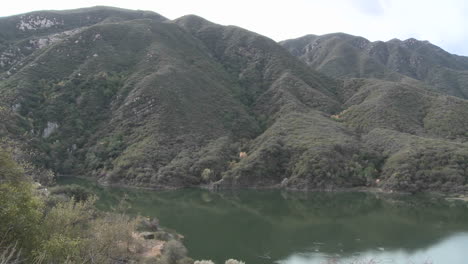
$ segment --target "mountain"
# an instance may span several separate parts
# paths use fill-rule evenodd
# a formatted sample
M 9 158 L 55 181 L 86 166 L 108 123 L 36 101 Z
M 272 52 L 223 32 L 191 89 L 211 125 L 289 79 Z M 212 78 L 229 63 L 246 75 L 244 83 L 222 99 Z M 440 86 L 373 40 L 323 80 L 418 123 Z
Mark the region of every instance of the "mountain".
M 410 82 L 419 81 L 429 89 L 439 92 L 467 99 L 468 95 L 468 88 L 466 84 L 468 80 L 468 58 L 451 54 L 434 45 L 427 41 L 421 41 L 411 38 L 403 41 L 395 39 L 385 42 L 380 41 L 372 42 L 364 38 L 340 33 L 334 33 L 321 36 L 309 35 L 300 38 L 283 41 L 280 44 L 314 69 L 333 77 L 375 78 L 395 81 Z
M 337 58 L 335 65 L 324 63 L 322 68 L 304 59 L 307 55 L 289 50 L 313 41 L 314 37 L 279 44 L 268 38 L 235 26 L 221 26 L 194 15 L 169 20 L 153 12 L 125 10 L 107 6 L 65 11 L 42 11 L 1 19 L 0 78 L 0 134 L 36 153 L 35 164 L 49 168 L 60 174 L 78 174 L 95 178 L 105 184 L 121 184 L 151 188 L 175 188 L 193 186 L 208 186 L 212 188 L 256 188 L 279 187 L 304 190 L 375 186 L 393 190 L 417 192 L 430 190 L 463 192 L 468 175 L 468 102 L 461 93 L 466 86 L 443 88 L 427 84 L 425 79 L 394 71 L 382 63 L 382 74 L 362 72 L 357 75 L 354 61 L 342 66 L 349 58 Z M 463 67 L 465 58 L 446 55 L 456 61 Z

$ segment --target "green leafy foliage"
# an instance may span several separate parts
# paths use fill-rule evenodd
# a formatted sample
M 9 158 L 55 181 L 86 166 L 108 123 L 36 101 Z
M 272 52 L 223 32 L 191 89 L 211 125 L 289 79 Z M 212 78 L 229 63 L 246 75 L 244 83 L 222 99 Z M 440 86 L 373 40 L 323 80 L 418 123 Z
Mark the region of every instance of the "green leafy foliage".
M 96 198 L 83 189 L 76 186 L 55 187 L 50 194 L 46 191 L 37 189 L 30 178 L 24 176 L 24 172 L 6 151 L 0 149 L 0 222 L 0 263 L 88 263 L 114 263 L 116 259 L 123 261 L 139 261 L 145 259 L 139 254 L 142 247 L 142 239 L 137 238 L 136 231 L 141 218 L 130 218 L 119 210 L 107 213 L 97 211 L 94 205 Z M 171 263 L 189 263 L 190 259 L 185 256 L 187 252 L 180 242 L 175 242 L 168 238 L 166 254 L 164 256 Z M 70 195 L 71 199 L 57 199 L 54 193 Z M 125 208 L 123 203 L 118 209 Z
M 0 200 L 2 205 L 0 208 L 0 234 L 2 234 L 2 244 L 12 245 L 18 242 L 17 249 L 22 248 L 30 250 L 39 242 L 38 233 L 40 229 L 39 225 L 42 217 L 43 202 L 35 195 L 32 183 L 27 180 L 24 176 L 22 169 L 14 162 L 9 153 L 0 149 Z

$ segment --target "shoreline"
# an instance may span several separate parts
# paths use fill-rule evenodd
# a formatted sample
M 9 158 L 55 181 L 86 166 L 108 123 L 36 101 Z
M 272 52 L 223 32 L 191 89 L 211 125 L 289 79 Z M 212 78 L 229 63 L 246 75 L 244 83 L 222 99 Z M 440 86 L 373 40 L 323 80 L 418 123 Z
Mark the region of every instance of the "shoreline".
M 414 193 L 406 192 L 402 191 L 388 190 L 378 187 L 369 187 L 363 186 L 343 188 L 344 187 L 321 189 L 308 189 L 286 188 L 283 187 L 279 184 L 260 187 L 256 186 L 250 187 L 237 187 L 227 188 L 224 186 L 221 188 L 213 188 L 213 184 L 207 185 L 198 185 L 178 187 L 168 186 L 157 186 L 147 187 L 123 184 L 121 183 L 104 183 L 92 177 L 76 176 L 67 176 L 61 175 L 56 178 L 76 178 L 86 180 L 94 183 L 100 186 L 104 187 L 123 188 L 152 191 L 173 191 L 183 189 L 200 189 L 207 190 L 212 192 L 229 191 L 252 190 L 278 190 L 295 193 L 304 193 L 321 192 L 325 193 L 342 192 L 360 192 L 377 194 L 410 196 L 415 195 L 432 195 L 450 201 L 459 201 L 468 202 L 468 195 L 460 193 L 446 193 L 431 191 L 425 191 Z

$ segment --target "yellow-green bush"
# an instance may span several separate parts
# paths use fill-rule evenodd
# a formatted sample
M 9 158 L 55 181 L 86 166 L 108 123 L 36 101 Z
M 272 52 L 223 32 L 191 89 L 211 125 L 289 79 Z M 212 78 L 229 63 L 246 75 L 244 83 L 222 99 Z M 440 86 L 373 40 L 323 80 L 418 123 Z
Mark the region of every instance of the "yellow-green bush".
M 10 155 L 4 150 L 0 150 L 0 231 L 1 237 L 0 244 L 0 264 L 13 262 L 20 258 L 22 262 L 33 263 L 111 263 L 115 260 L 138 260 L 138 240 L 133 238 L 133 233 L 136 229 L 138 218 L 134 219 L 119 213 L 103 213 L 96 210 L 94 204 L 97 198 L 93 197 L 79 201 L 72 199 L 55 202 L 53 206 L 47 206 L 44 201 L 48 198 L 39 194 L 34 188 L 33 182 L 24 176 L 22 168 L 14 162 Z M 179 258 L 179 251 L 175 253 L 167 256 Z M 21 250 L 21 257 L 17 255 Z
M 43 204 L 41 200 L 35 196 L 32 184 L 23 178 L 22 169 L 18 167 L 12 159 L 10 155 L 3 150 L 0 150 L 0 224 L 0 233 L 4 239 L 0 242 L 5 245 L 11 245 L 17 242 L 19 248 L 24 248 L 25 251 L 31 250 L 37 244 L 39 240 L 40 225 L 42 216 Z

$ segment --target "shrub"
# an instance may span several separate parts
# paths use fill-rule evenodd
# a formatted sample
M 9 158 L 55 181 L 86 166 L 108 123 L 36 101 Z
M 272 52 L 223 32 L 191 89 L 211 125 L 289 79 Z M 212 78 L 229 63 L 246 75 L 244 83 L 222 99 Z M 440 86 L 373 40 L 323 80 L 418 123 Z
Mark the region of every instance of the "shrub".
M 142 219 L 138 227 L 139 230 L 149 231 L 154 232 L 158 231 L 158 230 L 160 226 L 159 219 L 155 218 L 151 219 L 152 218 L 142 218 Z
M 171 234 L 167 233 L 169 232 L 161 231 L 159 231 L 154 233 L 155 234 L 155 238 L 158 240 L 164 241 L 168 241 L 172 238 Z
M 3 245 L 0 241 L 0 264 L 18 264 L 22 262 L 20 258 L 21 252 L 21 251 L 16 249 L 16 243 L 5 247 L 3 247 Z
M 178 260 L 182 259 L 187 255 L 187 251 L 185 247 L 179 241 L 175 240 L 170 240 L 172 241 L 167 242 L 164 247 L 163 250 L 163 258 L 167 264 L 177 264 Z
M 194 264 L 215 264 L 213 261 L 209 260 L 202 260 L 198 261 L 195 261 Z
M 214 174 L 212 170 L 208 168 L 205 168 L 202 173 L 201 176 L 203 181 L 205 182 L 209 182 L 212 178 L 213 174 Z
M 93 259 L 97 260 L 102 259 L 95 262 L 98 263 L 106 262 L 113 259 L 128 260 L 132 258 L 132 253 L 138 252 L 141 248 L 140 240 L 134 239 L 133 234 L 140 219 L 134 219 L 122 214 L 116 214 L 110 213 L 91 222 L 89 240 L 89 244 L 87 248 L 88 255 L 93 255 Z
M 0 149 L 0 232 L 1 236 L 0 245 L 0 264 L 13 263 L 113 263 L 117 260 L 127 262 L 138 260 L 137 252 L 140 247 L 139 240 L 132 237 L 140 218 L 132 219 L 123 214 L 113 213 L 99 213 L 95 208 L 94 204 L 97 199 L 93 196 L 86 197 L 79 201 L 74 198 L 63 201 L 58 201 L 49 207 L 44 204 L 43 198 L 34 189 L 31 179 L 24 176 L 22 168 L 12 160 L 11 156 Z M 181 246 L 169 248 L 167 255 L 178 259 L 178 252 L 186 253 L 185 248 Z M 66 188 L 61 190 L 65 192 L 72 190 L 82 190 L 78 188 Z
M 245 264 L 245 262 L 239 261 L 234 259 L 230 259 L 226 261 L 225 264 Z
M 70 198 L 74 198 L 77 202 L 84 201 L 88 199 L 92 196 L 92 192 L 85 188 L 81 186 L 75 184 L 71 184 L 71 185 L 58 186 L 51 189 L 51 194 L 62 194 Z
M 43 206 L 42 202 L 34 193 L 33 185 L 25 179 L 21 169 L 12 159 L 11 156 L 2 150 L 0 150 L 0 229 L 0 234 L 2 234 L 2 244 L 7 246 L 17 243 L 17 249 L 24 249 L 28 252 L 33 249 L 35 245 L 39 242 L 40 234 L 40 228 Z

